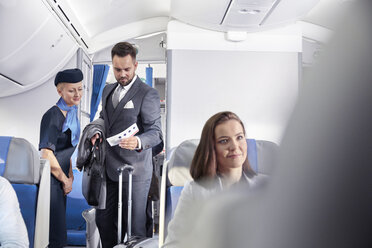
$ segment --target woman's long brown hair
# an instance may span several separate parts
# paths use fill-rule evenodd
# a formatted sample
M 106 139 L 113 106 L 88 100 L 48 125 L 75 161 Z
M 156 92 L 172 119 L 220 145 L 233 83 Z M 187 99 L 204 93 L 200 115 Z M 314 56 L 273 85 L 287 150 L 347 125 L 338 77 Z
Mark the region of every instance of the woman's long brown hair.
M 196 181 L 203 179 L 207 179 L 214 178 L 217 173 L 217 166 L 215 146 L 215 130 L 216 126 L 229 120 L 234 120 L 238 121 L 241 125 L 245 135 L 245 130 L 244 125 L 240 119 L 235 113 L 228 111 L 219 112 L 208 119 L 203 128 L 199 144 L 196 150 L 190 167 L 190 171 L 192 178 Z M 256 174 L 251 168 L 247 157 L 243 165 L 243 171 L 250 175 L 254 175 Z

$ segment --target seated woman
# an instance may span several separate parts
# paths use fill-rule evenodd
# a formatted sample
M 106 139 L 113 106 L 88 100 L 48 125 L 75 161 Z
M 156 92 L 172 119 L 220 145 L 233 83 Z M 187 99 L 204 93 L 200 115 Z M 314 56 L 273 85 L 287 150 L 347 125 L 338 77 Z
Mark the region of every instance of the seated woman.
M 200 213 L 201 202 L 207 198 L 225 189 L 230 188 L 235 185 L 249 185 L 250 188 L 257 184 L 263 177 L 258 175 L 252 170 L 247 157 L 247 145 L 245 135 L 245 129 L 243 123 L 236 114 L 227 111 L 215 114 L 206 122 L 203 128 L 199 144 L 196 150 L 191 164 L 190 171 L 193 181 L 189 182 L 185 184 L 177 205 L 174 216 L 168 227 L 168 233 L 163 247 L 176 247 L 181 240 L 186 239 L 192 227 L 192 223 L 196 220 L 198 212 Z

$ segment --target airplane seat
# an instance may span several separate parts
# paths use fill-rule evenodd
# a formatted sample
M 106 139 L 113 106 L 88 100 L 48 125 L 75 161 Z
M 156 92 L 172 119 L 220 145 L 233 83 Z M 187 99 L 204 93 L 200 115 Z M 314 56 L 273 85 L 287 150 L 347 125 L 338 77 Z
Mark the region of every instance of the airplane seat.
M 67 237 L 67 244 L 75 246 L 86 246 L 86 222 L 82 215 L 85 210 L 92 208 L 86 201 L 82 193 L 82 181 L 83 173 L 78 171 L 76 168 L 73 168 L 74 182 L 73 180 L 72 191 L 67 195 L 66 208 L 66 215 Z
M 167 175 L 162 177 L 161 189 L 160 212 L 160 221 L 162 228 L 160 228 L 159 238 L 161 244 L 165 239 L 167 232 L 167 226 L 175 211 L 179 197 L 180 197 L 184 184 L 188 181 L 192 180 L 189 170 L 190 165 L 200 139 L 192 139 L 182 142 L 178 147 L 174 148 L 169 160 L 164 163 L 162 175 Z M 251 166 L 254 171 L 259 174 L 269 175 L 272 171 L 278 149 L 278 145 L 272 142 L 263 140 L 247 139 L 247 155 Z
M 38 152 L 33 145 L 26 140 L 22 138 L 4 136 L 0 136 L 0 175 L 9 180 L 16 192 L 23 218 L 27 228 L 30 247 L 47 247 L 49 238 L 50 184 L 50 166 L 49 161 L 40 158 Z

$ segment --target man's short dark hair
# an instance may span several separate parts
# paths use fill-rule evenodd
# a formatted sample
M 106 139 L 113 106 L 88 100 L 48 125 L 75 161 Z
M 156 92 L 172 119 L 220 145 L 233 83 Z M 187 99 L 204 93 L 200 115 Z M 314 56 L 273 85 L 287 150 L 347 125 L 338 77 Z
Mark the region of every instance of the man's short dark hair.
M 111 53 L 111 58 L 113 58 L 115 54 L 116 55 L 120 57 L 124 57 L 128 55 L 130 55 L 134 61 L 135 59 L 136 61 L 136 55 L 137 51 L 135 47 L 131 44 L 127 42 L 119 42 L 112 48 Z

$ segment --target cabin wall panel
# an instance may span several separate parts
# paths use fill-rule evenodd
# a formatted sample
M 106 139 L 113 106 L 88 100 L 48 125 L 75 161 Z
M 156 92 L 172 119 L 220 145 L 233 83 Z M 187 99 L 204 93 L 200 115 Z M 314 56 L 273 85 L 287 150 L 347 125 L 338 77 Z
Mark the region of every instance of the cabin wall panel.
M 246 126 L 247 136 L 251 138 L 268 140 L 279 144 L 297 98 L 301 73 L 302 33 L 300 26 L 295 24 L 271 30 L 247 34 L 246 39 L 239 42 L 233 42 L 227 39 L 226 33 L 208 30 L 192 26 L 172 19 L 168 24 L 167 37 L 167 106 L 166 147 L 167 151 L 187 139 L 199 138 L 204 124 L 208 118 L 217 112 L 227 110 L 235 112 L 241 117 Z
M 217 112 L 227 110 L 233 111 L 240 116 L 246 126 L 247 136 L 251 138 L 262 139 L 280 143 L 288 119 L 291 113 L 297 98 L 300 72 L 299 53 L 295 52 L 261 52 L 239 51 L 210 51 L 188 50 L 168 50 L 167 120 L 167 149 L 172 148 L 187 139 L 200 138 L 202 127 L 208 118 Z

